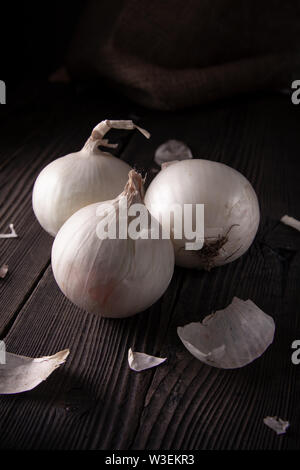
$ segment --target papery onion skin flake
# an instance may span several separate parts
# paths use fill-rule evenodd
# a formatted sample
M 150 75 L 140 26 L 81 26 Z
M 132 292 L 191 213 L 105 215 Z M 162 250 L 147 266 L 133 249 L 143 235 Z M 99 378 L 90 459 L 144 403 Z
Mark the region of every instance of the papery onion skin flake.
M 273 342 L 275 330 L 275 324 L 273 318 L 265 313 L 250 300 L 244 301 L 235 297 L 230 305 L 223 310 L 219 310 L 204 318 L 203 322 L 194 322 L 177 328 L 178 335 L 184 345 L 193 356 L 210 366 L 226 369 L 233 369 L 242 367 L 250 363 L 262 355 L 269 346 Z

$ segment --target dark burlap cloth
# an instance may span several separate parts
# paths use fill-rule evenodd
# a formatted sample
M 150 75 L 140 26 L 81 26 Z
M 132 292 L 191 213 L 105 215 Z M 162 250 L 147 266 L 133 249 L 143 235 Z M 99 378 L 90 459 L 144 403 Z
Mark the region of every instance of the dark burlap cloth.
M 176 109 L 199 104 L 243 92 L 283 87 L 289 87 L 292 80 L 300 69 L 300 0 L 110 0 L 88 2 L 69 52 L 68 69 L 72 76 L 82 79 L 102 77 L 138 103 L 152 108 L 165 109 Z

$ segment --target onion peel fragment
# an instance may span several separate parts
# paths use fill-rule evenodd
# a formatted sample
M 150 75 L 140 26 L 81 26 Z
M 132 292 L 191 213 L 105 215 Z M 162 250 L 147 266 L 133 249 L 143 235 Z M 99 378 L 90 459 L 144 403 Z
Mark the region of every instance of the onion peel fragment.
M 6 264 L 2 264 L 4 265 L 0 266 L 0 277 L 1 279 L 5 278 L 8 272 L 8 265 Z
M 250 300 L 244 301 L 235 297 L 230 305 L 224 309 L 216 312 L 204 318 L 203 322 L 197 322 L 188 324 L 182 327 L 177 328 L 178 335 L 184 345 L 189 351 L 193 355 L 201 361 L 211 366 L 219 368 L 230 369 L 242 367 L 250 363 L 262 355 L 267 348 L 273 341 L 275 329 L 275 325 L 274 320 L 260 309 Z
M 166 163 L 170 163 L 175 160 L 178 161 L 183 160 L 192 159 L 193 157 L 192 153 L 189 147 L 183 142 L 173 139 L 172 139 L 165 142 L 159 146 L 156 150 L 154 160 L 158 165 L 162 165 Z
M 268 416 L 263 419 L 264 424 L 276 432 L 277 435 L 285 434 L 287 429 L 290 425 L 289 421 L 285 421 L 280 418 L 276 416 L 272 417 Z
M 279 220 L 284 224 L 294 228 L 299 231 L 300 231 L 300 221 L 299 221 L 296 219 L 287 215 L 285 215 Z
M 13 394 L 28 391 L 34 388 L 47 378 L 57 368 L 66 361 L 69 354 L 69 349 L 66 349 L 51 356 L 47 356 L 38 358 L 33 358 L 22 356 L 7 352 L 1 355 L 5 357 L 5 361 L 0 362 L 0 394 Z
M 12 232 L 7 234 L 3 233 L 0 233 L 0 238 L 2 239 L 13 238 L 17 238 L 18 236 L 14 228 L 14 225 L 12 224 L 10 224 L 9 227 L 11 231 Z
M 138 352 L 134 352 L 131 348 L 128 351 L 128 359 L 129 367 L 133 370 L 137 372 L 145 370 L 159 365 L 166 361 L 167 358 L 161 358 Z

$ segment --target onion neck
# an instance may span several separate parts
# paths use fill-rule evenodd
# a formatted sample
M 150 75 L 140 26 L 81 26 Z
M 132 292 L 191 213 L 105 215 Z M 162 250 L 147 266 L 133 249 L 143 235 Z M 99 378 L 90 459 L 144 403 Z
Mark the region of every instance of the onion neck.
M 122 194 L 122 195 L 127 197 L 128 205 L 130 205 L 134 203 L 143 203 L 144 195 L 144 180 L 141 175 L 134 170 L 131 170 L 128 175 L 128 181 L 126 185 Z
M 101 151 L 99 148 L 100 147 L 116 148 L 118 144 L 109 144 L 107 140 L 105 139 L 95 139 L 91 137 L 89 137 L 84 146 L 82 149 L 83 152 L 88 155 L 95 154 L 103 155 L 107 154 L 108 155 L 112 155 L 108 152 L 106 153 Z
M 85 144 L 82 150 L 88 154 L 95 153 L 102 153 L 98 148 L 99 146 L 111 148 L 116 148 L 119 144 L 111 144 L 107 139 L 103 138 L 110 129 L 120 129 L 131 130 L 136 129 L 140 131 L 146 138 L 150 138 L 150 134 L 145 130 L 136 125 L 130 120 L 104 120 L 99 123 L 92 131 L 91 135 Z

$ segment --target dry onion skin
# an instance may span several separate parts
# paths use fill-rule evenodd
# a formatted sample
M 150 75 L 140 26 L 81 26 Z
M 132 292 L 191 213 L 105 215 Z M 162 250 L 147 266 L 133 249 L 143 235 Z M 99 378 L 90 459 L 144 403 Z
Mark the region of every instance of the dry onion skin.
M 143 353 L 139 352 L 135 352 L 130 348 L 128 351 L 128 362 L 130 369 L 134 370 L 134 371 L 138 372 L 152 368 L 157 366 L 163 363 L 168 359 L 166 358 L 161 358 Z
M 193 157 L 192 153 L 189 147 L 184 143 L 174 139 L 172 139 L 165 142 L 159 146 L 156 150 L 154 160 L 158 165 L 162 165 L 164 163 L 176 160 L 179 161 L 181 160 L 192 159 Z
M 287 225 L 299 231 L 300 231 L 300 221 L 294 218 L 287 215 L 285 215 L 279 220 L 286 225 Z
M 14 225 L 12 224 L 9 225 L 10 233 L 1 233 L 0 236 L 1 239 L 15 238 L 19 237 L 18 236 L 14 228 Z
M 152 181 L 145 195 L 145 203 L 151 214 L 167 228 L 165 221 L 172 205 L 176 204 L 180 205 L 183 211 L 184 204 L 193 204 L 193 210 L 199 204 L 204 204 L 204 244 L 201 250 L 185 250 L 185 244 L 190 241 L 183 237 L 179 239 L 172 238 L 175 251 L 176 264 L 185 267 L 209 270 L 213 267 L 225 264 L 235 260 L 246 252 L 254 240 L 259 224 L 260 216 L 258 200 L 254 190 L 249 181 L 240 173 L 234 169 L 224 164 L 207 160 L 197 159 L 176 162 L 165 166 Z M 170 228 L 174 230 L 174 225 L 179 216 L 175 214 Z M 193 226 L 195 226 L 195 212 L 193 218 Z
M 244 301 L 235 297 L 230 305 L 223 310 L 220 310 L 204 318 L 203 322 L 194 322 L 177 328 L 178 335 L 184 345 L 193 356 L 210 366 L 226 369 L 233 369 L 242 367 L 250 363 L 262 355 L 268 347 L 273 341 L 275 330 L 275 325 L 274 320 L 260 309 L 250 300 Z
M 0 268 L 0 278 L 4 279 L 6 276 L 8 272 L 8 266 L 7 264 L 3 264 Z
M 171 240 L 159 238 L 155 239 L 150 238 L 151 228 L 148 229 L 148 239 L 119 238 L 119 233 L 115 239 L 107 238 L 102 238 L 97 235 L 97 226 L 101 220 L 108 220 L 108 233 L 110 229 L 110 222 L 114 225 L 115 217 L 119 220 L 120 210 L 120 204 L 125 203 L 127 214 L 134 203 L 143 204 L 143 180 L 140 174 L 131 169 L 124 191 L 115 200 L 109 201 L 110 209 L 107 215 L 107 203 L 98 203 L 90 205 L 78 211 L 66 221 L 59 231 L 54 241 L 52 249 L 52 267 L 54 276 L 58 285 L 67 298 L 84 310 L 106 317 L 117 318 L 127 317 L 145 310 L 158 300 L 166 290 L 172 277 L 174 269 L 174 254 Z
M 28 391 L 34 388 L 47 378 L 52 372 L 65 362 L 70 350 L 66 349 L 51 356 L 47 356 L 39 358 L 34 358 L 26 357 L 6 352 L 5 356 L 6 360 L 6 363 L 0 363 L 0 394 L 14 394 Z
M 92 203 L 109 200 L 116 197 L 123 189 L 128 178 L 128 173 L 131 168 L 127 163 L 100 149 L 99 146 L 106 147 L 116 147 L 115 143 L 111 144 L 103 137 L 111 129 L 122 129 L 129 130 L 138 129 L 145 137 L 149 138 L 150 134 L 129 120 L 104 120 L 95 127 L 83 148 L 79 151 L 54 160 L 43 169 L 36 179 L 33 190 L 32 203 L 35 215 L 41 226 L 54 237 L 64 222 L 78 210 Z
M 287 429 L 290 425 L 289 421 L 285 421 L 280 418 L 276 416 L 272 417 L 268 416 L 266 417 L 265 417 L 263 421 L 266 426 L 275 431 L 277 435 L 280 435 L 285 434 Z

